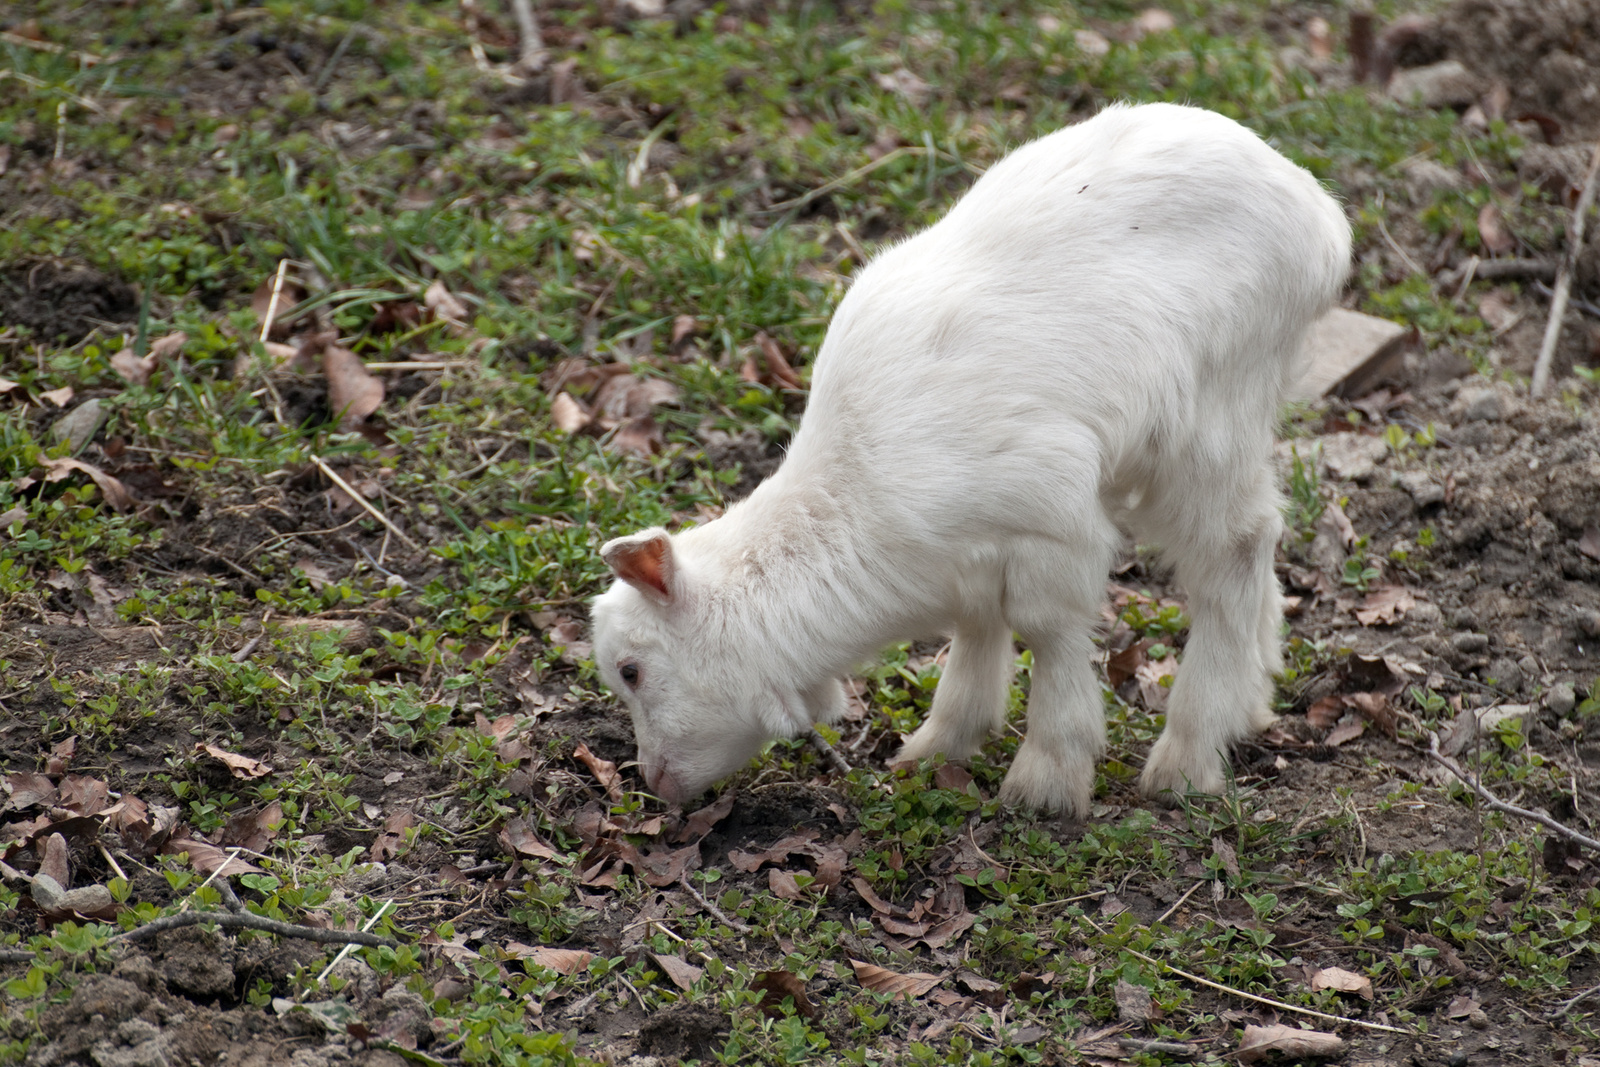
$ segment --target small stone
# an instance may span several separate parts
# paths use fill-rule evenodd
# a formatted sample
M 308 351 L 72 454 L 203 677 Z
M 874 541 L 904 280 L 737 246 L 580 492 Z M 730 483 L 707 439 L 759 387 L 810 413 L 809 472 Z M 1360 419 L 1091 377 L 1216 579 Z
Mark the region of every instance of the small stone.
M 71 454 L 76 454 L 92 439 L 103 421 L 105 414 L 98 399 L 91 399 L 80 404 L 57 420 L 50 428 L 52 440 L 58 443 L 64 441 L 68 442 Z
M 1489 642 L 1487 635 L 1479 633 L 1467 632 L 1454 635 L 1451 639 L 1451 645 L 1459 652 L 1467 654 L 1481 653 L 1487 649 Z
M 1490 1021 L 1486 1013 L 1481 1008 L 1473 1011 L 1469 1014 L 1467 1020 L 1470 1026 L 1475 1029 L 1482 1030 L 1488 1028 Z
M 1323 466 L 1337 480 L 1362 482 L 1372 477 L 1378 463 L 1388 455 L 1388 446 L 1382 438 L 1367 436 L 1355 433 L 1336 433 L 1320 438 Z
M 1415 159 L 1405 164 L 1402 168 L 1406 177 L 1417 192 L 1424 194 L 1440 191 L 1460 190 L 1466 187 L 1466 181 L 1462 174 L 1435 161 L 1427 159 Z
M 1430 108 L 1465 107 L 1476 101 L 1483 91 L 1482 81 L 1457 60 L 1447 60 L 1426 66 L 1397 71 L 1388 86 L 1389 96 L 1403 103 Z
M 1407 612 L 1406 619 L 1414 629 L 1432 631 L 1443 625 L 1443 612 L 1433 603 L 1426 601 L 1418 601 L 1413 608 Z
M 1479 618 L 1470 608 L 1462 608 L 1456 612 L 1453 618 L 1453 625 L 1460 630 L 1476 630 L 1480 628 Z
M 1395 483 L 1412 497 L 1418 509 L 1444 502 L 1445 495 L 1443 487 L 1437 483 L 1426 470 L 1411 470 L 1398 473 L 1395 478 Z
M 1574 685 L 1570 682 L 1556 684 L 1546 694 L 1545 701 L 1547 708 L 1558 716 L 1564 717 L 1572 713 L 1576 705 L 1576 694 Z
M 1499 392 L 1492 388 L 1461 389 L 1451 407 L 1452 413 L 1467 421 L 1496 421 L 1504 418 L 1506 406 L 1504 399 Z
M 1581 632 L 1586 636 L 1593 638 L 1600 637 L 1600 612 L 1590 611 L 1582 614 L 1579 619 L 1578 626 Z
M 1487 679 L 1491 679 L 1500 690 L 1510 693 L 1516 692 L 1525 678 L 1518 662 L 1508 657 L 1502 656 L 1492 661 L 1487 669 Z

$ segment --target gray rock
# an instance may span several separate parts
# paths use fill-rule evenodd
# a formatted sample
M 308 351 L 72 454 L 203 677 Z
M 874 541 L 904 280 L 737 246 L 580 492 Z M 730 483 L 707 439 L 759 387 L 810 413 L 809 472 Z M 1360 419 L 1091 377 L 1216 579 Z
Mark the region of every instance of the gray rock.
M 1388 446 L 1382 438 L 1352 433 L 1337 433 L 1320 437 L 1322 463 L 1328 473 L 1338 480 L 1362 482 L 1371 478 L 1378 463 L 1384 460 L 1388 453 Z
M 1570 683 L 1558 683 L 1549 690 L 1545 697 L 1545 702 L 1548 709 L 1559 716 L 1566 716 L 1572 713 L 1576 705 L 1576 694 L 1574 685 Z
M 104 420 L 105 414 L 98 399 L 90 399 L 78 405 L 58 419 L 50 428 L 51 438 L 56 443 L 67 441 L 73 454 L 77 453 L 92 439 Z
M 1518 662 L 1505 655 L 1493 660 L 1487 668 L 1487 676 L 1500 690 L 1513 694 L 1521 687 L 1524 677 Z
M 1406 615 L 1406 620 L 1417 628 L 1432 630 L 1443 625 L 1443 613 L 1437 605 L 1427 601 L 1418 601 Z
M 1439 191 L 1453 191 L 1465 188 L 1467 183 L 1463 175 L 1432 160 L 1424 159 L 1414 159 L 1403 165 L 1402 170 L 1409 183 L 1417 193 L 1427 194 Z
M 1468 654 L 1480 653 L 1487 649 L 1489 642 L 1486 634 L 1467 632 L 1454 635 L 1451 639 L 1451 644 L 1457 651 Z
M 1470 105 L 1484 93 L 1484 81 L 1456 60 L 1446 60 L 1431 65 L 1397 71 L 1389 83 L 1388 92 L 1391 97 L 1403 103 L 1430 108 L 1463 107 Z
M 1395 483 L 1412 497 L 1418 508 L 1423 508 L 1443 502 L 1445 494 L 1443 487 L 1434 480 L 1430 473 L 1424 470 L 1403 471 L 1395 476 Z
M 1451 413 L 1467 421 L 1496 421 L 1504 418 L 1507 412 L 1506 399 L 1494 387 L 1483 388 L 1461 389 L 1451 407 Z

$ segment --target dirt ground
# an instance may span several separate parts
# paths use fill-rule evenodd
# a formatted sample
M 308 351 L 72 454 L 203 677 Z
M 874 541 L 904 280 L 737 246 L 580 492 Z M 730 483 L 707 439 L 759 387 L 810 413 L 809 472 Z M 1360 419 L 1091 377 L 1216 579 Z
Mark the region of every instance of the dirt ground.
M 1395 802 L 1408 783 L 1442 784 L 1449 779 L 1390 726 L 1360 714 L 1363 695 L 1400 701 L 1415 688 L 1443 699 L 1438 721 L 1459 724 L 1490 710 L 1521 723 L 1526 744 L 1572 783 L 1554 816 L 1592 835 L 1600 792 L 1600 738 L 1585 733 L 1576 713 L 1600 672 L 1600 391 L 1568 373 L 1600 359 L 1600 232 L 1581 261 L 1577 297 L 1558 361 L 1557 396 L 1534 402 L 1523 387 L 1481 375 L 1456 352 L 1410 349 L 1398 369 L 1366 396 L 1318 403 L 1279 448 L 1286 479 L 1296 454 L 1329 490 L 1322 516 L 1286 537 L 1278 568 L 1291 601 L 1290 640 L 1306 651 L 1280 726 L 1239 753 L 1240 781 L 1257 789 L 1262 809 L 1303 822 L 1354 814 L 1355 831 L 1298 858 L 1295 877 L 1334 876 L 1351 859 L 1478 847 L 1526 828 L 1486 829 L 1482 813 L 1435 792 Z M 864 846 L 853 805 L 834 777 L 811 763 L 805 776 L 745 775 L 735 804 L 698 828 L 680 814 L 611 820 L 578 746 L 634 787 L 632 727 L 611 701 L 573 695 L 570 674 L 528 681 L 526 658 L 513 654 L 494 668 L 493 683 L 538 724 L 519 737 L 482 725 L 518 766 L 504 784 L 513 798 L 581 839 L 589 875 L 570 905 L 585 916 L 570 947 L 637 960 L 648 952 L 640 919 L 704 909 L 680 884 L 685 870 L 720 868 L 725 886 L 766 895 L 773 875 L 754 855 L 799 839 L 778 861 L 837 883 L 818 917 L 846 925 L 875 911 L 849 875 Z M 46 1011 L 29 1065 L 123 1067 L 186 1064 L 397 1065 L 407 1060 L 361 1034 L 454 1061 L 433 1040 L 429 1005 L 353 958 L 337 965 L 363 1034 L 316 1006 L 252 1008 L 243 993 L 262 987 L 283 998 L 303 968 L 321 968 L 331 953 L 305 940 L 240 942 L 224 933 L 186 927 L 122 949 L 113 969 L 81 980 L 70 1000 Z M 1523 180 L 1574 182 L 1600 124 L 1600 6 L 1573 0 L 1460 0 L 1401 51 L 1401 69 L 1451 57 L 1509 88 L 1506 116 L 1540 127 L 1540 115 L 1559 124 L 1557 142 L 1529 155 Z M 316 476 L 280 480 L 268 491 L 199 499 L 169 471 L 127 457 L 116 475 L 143 498 L 168 500 L 174 515 L 159 546 L 99 576 L 114 587 L 133 584 L 139 572 L 207 576 L 217 590 L 254 591 L 236 562 L 278 535 L 330 525 L 326 485 Z M 1557 1022 L 1522 1011 L 1494 980 L 1445 955 L 1457 986 L 1405 1006 L 1433 1022 L 1427 1039 L 1352 1033 L 1349 1064 L 1593 1063 Z M 475 843 L 475 855 L 449 855 L 426 842 L 403 857 L 362 864 L 341 886 L 346 895 L 406 899 L 405 922 L 416 930 L 451 918 L 485 944 L 527 937 L 493 902 L 526 851 L 501 832 L 469 833 L 461 808 L 446 803 L 429 818 Z M 9 624 L 0 641 L 11 677 L 130 668 L 157 654 L 209 655 L 183 627 L 128 627 L 91 576 L 59 575 L 40 617 Z M 546 1030 L 575 1034 L 588 1055 L 636 1067 L 714 1056 L 730 1027 L 728 1013 L 703 1002 L 647 1012 L 589 998 L 551 1004 Z M 97 324 L 136 321 L 138 296 L 126 283 L 54 262 L 0 270 L 0 321 L 72 344 Z M 101 840 L 131 848 L 147 844 L 177 800 L 152 783 L 172 754 L 195 746 L 189 722 L 149 721 L 110 753 L 85 751 L 69 769 L 150 803 L 152 814 Z M 419 753 L 392 750 L 342 766 L 353 796 L 382 816 L 456 789 L 451 773 Z M 1532 288 L 1505 290 L 1493 307 L 1491 370 L 1527 374 L 1543 333 L 1548 300 Z M 43 768 L 38 726 L 66 714 L 56 691 L 38 684 L 2 696 L 0 765 L 10 772 Z M 353 526 L 311 561 L 333 582 L 376 554 L 416 591 L 440 568 Z M 429 609 L 410 591 L 360 615 L 330 611 L 317 624 L 357 651 Z M 707 437 L 711 463 L 741 472 L 737 496 L 774 468 L 781 450 L 757 435 Z M 49 799 L 0 807 L 9 829 L 72 834 L 76 803 L 59 773 Z M 1296 967 L 1348 963 L 1337 915 L 1310 910 L 1297 916 Z M 932 1041 L 982 1006 L 977 984 L 963 1001 L 893 1005 L 901 1031 Z M 1143 921 L 1173 911 L 1181 924 L 1218 910 L 1164 882 L 1112 893 Z M 884 768 L 897 740 L 881 721 L 847 721 L 837 748 L 852 764 Z M 1580 894 L 1600 881 L 1593 858 L 1547 841 L 1548 894 Z M 1065 842 L 1144 806 L 1128 784 L 1111 780 L 1089 824 L 1044 826 Z M 1182 596 L 1132 552 L 1107 595 Z M 929 867 L 928 884 L 983 866 L 958 840 Z M 81 885 L 114 876 L 102 852 L 75 844 L 72 859 Z M 782 967 L 782 941 L 728 949 L 755 971 Z M 329 833 L 327 854 L 367 846 L 377 861 L 384 830 Z M 250 751 L 272 762 L 295 760 L 295 749 L 253 724 Z M 159 906 L 177 897 L 163 878 L 136 877 L 132 898 Z M 27 896 L 0 929 L 32 933 L 46 909 Z M 957 942 L 927 950 L 922 969 L 958 972 L 964 959 Z M 44 836 L 7 856 L 10 874 L 39 873 Z M 642 902 L 621 902 L 606 887 L 630 867 L 648 887 Z M 1110 668 L 1137 635 L 1109 618 L 1103 642 Z M 1203 991 L 1198 1002 L 1224 1021 L 1242 1018 L 1239 1002 Z M 1435 237 L 1398 232 L 1397 241 L 1420 260 L 1441 252 Z M 1574 990 L 1600 983 L 1600 967 L 1586 954 L 1569 973 Z M 819 1003 L 843 983 L 820 972 L 805 992 Z M 1449 1010 L 1463 988 L 1473 992 L 1477 1016 Z M 225 62 L 216 75 L 235 93 L 246 82 Z M 1118 692 L 1145 701 L 1131 666 Z M 462 896 L 435 896 L 445 866 Z M 0 981 L 21 977 L 27 962 L 0 962 Z M 284 400 L 308 411 L 328 401 L 316 394 Z M 973 824 L 977 854 L 996 827 Z M 224 845 L 249 841 L 249 827 L 231 827 Z M 1456 270 L 1464 258 L 1445 251 L 1439 271 Z M 391 395 L 424 386 L 399 375 Z M 260 633 L 259 613 L 239 633 Z

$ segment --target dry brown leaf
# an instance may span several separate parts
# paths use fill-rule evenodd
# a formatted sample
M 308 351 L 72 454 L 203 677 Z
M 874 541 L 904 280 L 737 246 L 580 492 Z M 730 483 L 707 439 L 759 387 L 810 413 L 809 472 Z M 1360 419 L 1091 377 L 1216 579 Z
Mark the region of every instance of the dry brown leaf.
M 613 803 L 619 803 L 624 799 L 620 775 L 615 764 L 594 755 L 585 743 L 580 742 L 574 752 L 574 757 L 588 767 Z
M 1382 692 L 1360 692 L 1349 694 L 1344 698 L 1347 705 L 1360 713 L 1368 721 L 1379 728 L 1388 736 L 1392 738 L 1397 737 L 1398 717 L 1390 701 L 1389 696 Z
M 550 845 L 543 841 L 524 817 L 511 819 L 502 829 L 499 836 L 500 843 L 506 850 L 515 854 L 541 859 L 556 859 L 558 854 Z
M 1370 590 L 1360 605 L 1354 608 L 1353 613 L 1363 626 L 1389 625 L 1399 622 L 1416 604 L 1416 599 L 1411 590 L 1401 586 L 1380 586 Z
M 1330 989 L 1343 993 L 1352 993 L 1368 1001 L 1374 1000 L 1373 986 L 1369 978 L 1338 967 L 1327 967 L 1319 970 L 1311 976 L 1310 985 L 1313 991 Z
M 42 398 L 49 401 L 59 408 L 65 408 L 75 395 L 75 389 L 71 386 L 64 386 L 57 389 L 44 392 L 40 394 Z
M 1480 210 L 1477 222 L 1483 247 L 1493 255 L 1503 255 L 1511 251 L 1515 246 L 1515 241 L 1506 226 L 1498 207 L 1494 203 L 1487 204 Z
M 117 511 L 127 511 L 138 503 L 121 481 L 102 471 L 97 467 L 72 458 L 45 458 L 42 463 L 46 471 L 45 482 L 51 483 L 63 480 L 75 471 L 86 473 L 100 490 L 107 505 Z
M 305 291 L 297 282 L 286 276 L 279 290 L 277 304 L 272 307 L 272 295 L 277 276 L 275 272 L 266 277 L 252 294 L 251 308 L 258 321 L 264 323 L 270 307 L 272 311 L 273 321 L 268 333 L 269 338 L 287 336 L 291 323 L 284 314 L 305 299 Z
M 792 998 L 795 1013 L 803 1018 L 814 1019 L 818 1011 L 807 996 L 803 980 L 791 972 L 784 970 L 764 971 L 753 984 L 752 988 L 762 990 L 763 995 L 759 1006 L 768 1018 L 783 1018 L 782 1004 L 786 998 Z
M 714 826 L 731 814 L 737 794 L 734 790 L 729 790 L 713 803 L 689 815 L 684 826 L 674 836 L 673 840 L 679 843 L 698 840 L 706 836 Z
M 423 302 L 437 317 L 457 326 L 465 327 L 469 319 L 469 311 L 465 304 L 451 292 L 441 281 L 435 280 L 424 293 Z
M 238 846 L 252 852 L 261 853 L 268 849 L 284 819 L 282 804 L 274 801 L 259 811 L 254 812 L 246 811 L 229 818 L 223 829 L 218 843 L 224 847 Z
M 1241 1062 L 1252 1063 L 1274 1053 L 1293 1059 L 1298 1057 L 1331 1058 L 1341 1055 L 1345 1048 L 1345 1042 L 1335 1034 L 1300 1029 L 1282 1024 L 1259 1026 L 1247 1024 L 1236 1055 Z
M 798 884 L 794 874 L 777 868 L 773 868 L 768 871 L 769 891 L 778 898 L 790 901 L 800 901 L 804 895 Z
M 799 391 L 805 387 L 788 361 L 778 343 L 763 331 L 758 331 L 754 339 L 760 348 L 766 368 L 766 381 L 775 387 Z
M 945 763 L 935 769 L 933 777 L 934 784 L 937 788 L 960 792 L 965 792 L 967 788 L 974 780 L 970 772 L 957 764 Z
M 81 816 L 96 816 L 110 805 L 110 793 L 108 784 L 100 779 L 81 776 L 67 775 L 59 782 L 59 806 Z
M 230 772 L 235 778 L 250 779 L 265 777 L 273 772 L 273 768 L 262 761 L 227 751 L 217 746 L 204 743 L 197 743 L 195 749 L 216 758 L 229 768 Z
M 631 420 L 617 430 L 610 440 L 611 447 L 617 450 L 647 457 L 657 453 L 665 446 L 665 437 L 663 429 L 653 418 L 646 416 Z
M 566 392 L 559 392 L 551 399 L 551 410 L 552 420 L 559 429 L 568 434 L 574 434 L 586 428 L 590 423 L 591 417 L 580 402 Z
M 554 971 L 564 976 L 570 976 L 586 968 L 595 955 L 587 951 L 539 946 L 530 946 L 517 942 L 510 942 L 504 946 L 506 953 L 517 958 L 531 960 L 538 965 Z
M 675 956 L 651 953 L 652 957 L 672 983 L 685 992 L 691 991 L 696 982 L 704 975 L 704 969 L 689 963 Z
M 1342 696 L 1330 695 L 1320 699 L 1307 709 L 1306 718 L 1309 724 L 1319 729 L 1329 729 L 1344 715 L 1345 705 Z
M 1365 722 L 1359 715 L 1347 715 L 1327 734 L 1323 743 L 1330 747 L 1336 747 L 1362 736 L 1365 729 Z
M 338 418 L 340 429 L 346 431 L 356 428 L 378 409 L 384 400 L 385 390 L 382 382 L 368 372 L 363 362 L 355 353 L 335 344 L 328 344 L 323 351 L 323 365 L 329 388 L 329 407 Z
M 685 340 L 695 333 L 697 326 L 697 321 L 693 316 L 686 314 L 679 314 L 674 320 L 670 343 L 671 347 L 675 349 Z
M 921 996 L 939 985 L 944 980 L 941 976 L 920 972 L 902 974 L 862 961 L 850 959 L 856 980 L 865 988 L 875 993 L 896 996 L 904 995 L 908 999 Z
M 34 806 L 54 806 L 59 793 L 54 784 L 44 775 L 29 771 L 20 771 L 7 774 L 7 784 L 11 797 L 11 806 L 19 810 Z
M 635 376 L 631 374 L 612 374 L 600 384 L 593 398 L 594 416 L 601 428 L 610 429 L 623 425 L 631 420 L 650 417 L 655 405 L 676 403 L 682 394 L 677 386 L 664 378 Z
M 1479 317 L 1497 334 L 1505 333 L 1521 319 L 1521 314 L 1515 310 L 1513 297 L 1509 290 L 1499 288 L 1489 292 L 1479 299 L 1478 304 Z
M 148 354 L 144 357 L 138 357 L 131 348 L 124 348 L 111 356 L 109 362 L 111 367 L 124 381 L 133 386 L 143 386 L 147 384 L 155 368 L 157 362 L 153 355 Z
M 176 855 L 187 853 L 192 866 L 201 873 L 207 875 L 218 873 L 222 877 L 230 877 L 250 873 L 262 873 L 260 868 L 236 856 L 230 856 L 227 851 L 213 844 L 191 837 L 172 837 L 160 850 L 161 854 Z
M 63 774 L 75 756 L 77 739 L 74 735 L 66 738 L 52 747 L 47 765 L 47 773 L 55 775 Z
M 691 845 L 679 850 L 657 850 L 641 853 L 631 845 L 624 842 L 614 846 L 620 858 L 634 868 L 636 876 L 648 885 L 659 888 L 672 885 L 680 881 L 689 871 L 698 867 L 701 861 L 699 845 Z
M 1160 713 L 1165 711 L 1172 683 L 1170 679 L 1174 678 L 1178 665 L 1175 655 L 1170 655 L 1161 660 L 1141 663 L 1135 671 L 1141 701 L 1146 709 L 1153 713 Z
M 1476 1011 L 1481 1010 L 1481 1004 L 1473 994 L 1459 994 L 1450 1002 L 1445 1011 L 1445 1017 L 1455 1019 L 1466 1018 Z

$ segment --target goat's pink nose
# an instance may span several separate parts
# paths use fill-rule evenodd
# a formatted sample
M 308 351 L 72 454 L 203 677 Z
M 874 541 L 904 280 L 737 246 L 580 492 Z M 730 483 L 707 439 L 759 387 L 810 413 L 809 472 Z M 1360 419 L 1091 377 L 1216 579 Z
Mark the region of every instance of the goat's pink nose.
M 645 777 L 652 793 L 669 804 L 676 804 L 682 802 L 681 786 L 665 764 L 661 763 L 646 768 Z

